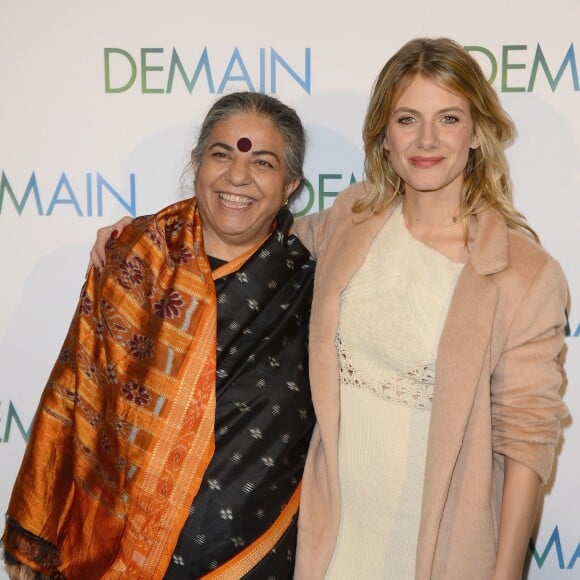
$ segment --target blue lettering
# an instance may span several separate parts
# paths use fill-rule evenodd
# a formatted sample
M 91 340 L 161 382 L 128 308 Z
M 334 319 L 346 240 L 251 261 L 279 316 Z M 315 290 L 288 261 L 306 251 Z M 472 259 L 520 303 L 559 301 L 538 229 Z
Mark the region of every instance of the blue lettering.
M 130 200 L 126 201 L 98 172 L 97 175 L 97 209 L 99 217 L 103 215 L 103 194 L 104 190 L 108 191 L 132 216 L 136 216 L 136 197 L 135 174 L 130 174 Z
M 580 322 L 577 326 L 572 334 L 572 327 L 570 327 L 570 323 L 568 322 L 565 329 L 565 336 L 568 337 L 580 337 Z
M 52 215 L 53 210 L 56 204 L 71 204 L 74 206 L 78 216 L 82 216 L 83 214 L 70 184 L 64 172 L 63 172 L 58 182 L 54 193 L 48 207 L 46 214 L 48 216 Z M 68 193 L 68 198 L 60 198 L 60 194 L 63 189 Z
M 93 215 L 93 202 L 92 195 L 93 197 L 91 174 L 87 172 L 86 177 L 86 190 L 87 212 L 87 216 L 90 217 Z
M 305 48 L 304 74 L 304 78 L 301 78 L 280 55 L 277 51 L 271 48 L 271 93 L 277 93 L 276 74 L 276 66 L 278 62 L 281 65 L 283 69 L 287 71 L 297 84 L 303 88 L 308 95 L 311 91 L 311 48 Z
M 541 569 L 553 545 L 555 545 L 559 568 L 564 570 L 565 566 L 564 559 L 558 526 L 556 526 L 541 556 L 537 553 L 533 539 L 530 540 L 530 548 L 532 555 L 538 566 Z
M 19 201 L 6 174 L 2 171 L 0 179 L 0 216 L 3 208 L 5 195 L 11 200 L 18 214 L 21 215 L 30 199 L 34 199 L 38 216 L 51 216 L 58 205 L 72 206 L 79 217 L 91 217 L 95 215 L 102 216 L 105 196 L 111 197 L 122 206 L 124 210 L 135 216 L 137 212 L 137 203 L 136 180 L 135 174 L 129 174 L 129 191 L 125 195 L 116 189 L 99 173 L 85 173 L 85 195 L 77 196 L 65 172 L 62 173 L 48 203 L 46 213 L 43 209 L 42 199 L 35 172 L 32 173 L 22 197 Z M 80 202 L 86 201 L 86 214 L 84 214 Z
M 222 93 L 227 83 L 231 81 L 245 81 L 249 91 L 255 91 L 255 89 L 247 69 L 241 57 L 237 47 L 236 47 L 229 62 L 221 82 L 218 89 L 218 93 Z M 232 70 L 237 63 L 242 73 L 241 75 L 232 75 Z
M 266 90 L 266 53 L 264 48 L 260 48 L 260 74 L 259 91 L 263 94 Z
M 575 551 L 573 555 L 568 564 L 567 569 L 573 569 L 578 558 L 580 558 L 580 542 L 577 546 Z
M 538 68 L 541 65 L 553 93 L 555 91 L 567 65 L 569 65 L 572 77 L 573 86 L 575 91 L 579 91 L 580 87 L 573 42 L 569 48 L 555 77 L 552 76 L 547 63 L 545 57 L 539 44 L 537 46 L 531 73 L 528 91 L 533 91 L 536 79 Z

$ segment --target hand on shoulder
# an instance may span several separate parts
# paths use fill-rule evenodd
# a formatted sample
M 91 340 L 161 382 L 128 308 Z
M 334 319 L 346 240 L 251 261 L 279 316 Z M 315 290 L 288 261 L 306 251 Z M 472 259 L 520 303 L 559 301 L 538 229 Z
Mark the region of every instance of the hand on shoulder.
M 107 242 L 110 238 L 115 239 L 121 235 L 126 226 L 132 222 L 132 218 L 129 216 L 125 216 L 112 225 L 103 227 L 97 230 L 96 240 L 90 251 L 90 260 L 87 272 L 93 265 L 100 273 L 106 264 L 106 258 L 105 247 Z

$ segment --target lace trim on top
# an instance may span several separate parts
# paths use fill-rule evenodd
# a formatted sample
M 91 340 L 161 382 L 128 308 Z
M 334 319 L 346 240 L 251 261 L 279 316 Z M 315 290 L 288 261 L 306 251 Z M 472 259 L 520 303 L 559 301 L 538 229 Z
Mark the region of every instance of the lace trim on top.
M 434 390 L 435 374 L 435 367 L 433 363 L 424 364 L 404 373 L 395 374 L 377 382 L 367 380 L 357 369 L 342 342 L 339 335 L 337 335 L 336 344 L 339 356 L 339 363 L 340 379 L 342 383 L 353 387 L 370 391 L 382 398 L 395 402 L 418 408 L 431 408 Z

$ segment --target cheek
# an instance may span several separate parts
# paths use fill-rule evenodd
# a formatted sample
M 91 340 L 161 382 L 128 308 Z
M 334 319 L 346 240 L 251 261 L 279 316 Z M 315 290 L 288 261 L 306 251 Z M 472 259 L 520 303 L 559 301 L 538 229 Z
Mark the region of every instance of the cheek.
M 260 180 L 255 181 L 260 184 L 261 189 L 264 194 L 272 204 L 282 203 L 288 186 L 283 179 L 277 176 L 261 176 Z
M 400 149 L 394 146 L 389 149 L 389 154 L 388 156 L 391 164 L 394 170 L 399 174 L 403 171 L 405 164 L 405 159 L 403 154 Z
M 385 138 L 384 150 L 389 153 L 389 154 L 392 159 L 397 158 L 397 157 L 402 159 L 405 153 L 414 147 L 416 141 L 415 137 L 409 131 L 402 135 L 397 131 L 391 131 L 388 140 Z

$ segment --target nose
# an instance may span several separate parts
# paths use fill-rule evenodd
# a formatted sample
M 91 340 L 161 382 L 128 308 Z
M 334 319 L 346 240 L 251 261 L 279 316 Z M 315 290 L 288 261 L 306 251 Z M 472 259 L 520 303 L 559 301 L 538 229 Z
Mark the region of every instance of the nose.
M 438 132 L 435 123 L 425 122 L 421 124 L 420 132 L 418 136 L 419 144 L 422 148 L 426 149 L 430 149 L 438 145 Z
M 251 181 L 251 177 L 249 169 L 249 162 L 245 157 L 235 156 L 232 160 L 228 168 L 227 175 L 228 180 L 234 185 L 239 186 L 246 185 Z

